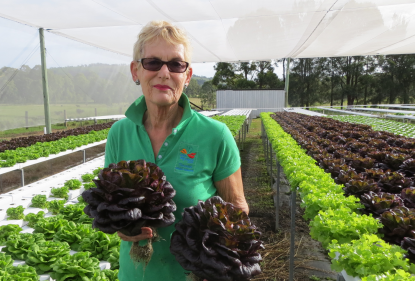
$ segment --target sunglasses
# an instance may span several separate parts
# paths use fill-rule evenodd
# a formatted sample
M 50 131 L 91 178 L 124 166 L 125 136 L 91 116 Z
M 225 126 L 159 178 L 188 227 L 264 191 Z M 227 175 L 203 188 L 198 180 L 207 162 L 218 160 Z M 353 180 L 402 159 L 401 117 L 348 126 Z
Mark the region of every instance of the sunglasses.
M 159 71 L 164 64 L 166 64 L 169 71 L 175 73 L 182 73 L 186 71 L 189 65 L 189 63 L 184 61 L 164 61 L 154 58 L 141 58 L 140 61 L 144 69 L 151 71 Z

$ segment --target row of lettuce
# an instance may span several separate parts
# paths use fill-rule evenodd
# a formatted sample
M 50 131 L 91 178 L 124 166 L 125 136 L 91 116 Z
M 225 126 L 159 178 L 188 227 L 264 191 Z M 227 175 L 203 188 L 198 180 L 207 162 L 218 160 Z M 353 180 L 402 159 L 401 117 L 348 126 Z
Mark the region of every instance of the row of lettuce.
M 219 115 L 221 116 L 212 116 L 211 118 L 215 120 L 219 121 L 227 125 L 233 136 L 236 137 L 236 136 L 239 132 L 246 119 L 246 116 L 242 115 L 227 115 L 223 116 Z
M 292 189 L 298 189 L 302 200 L 301 206 L 305 209 L 305 218 L 310 220 L 310 236 L 322 243 L 323 247 L 329 250 L 329 255 L 332 259 L 332 268 L 338 272 L 345 270 L 348 275 L 360 277 L 364 280 L 415 280 L 410 274 L 415 272 L 415 265 L 403 258 L 406 251 L 395 245 L 390 245 L 382 240 L 377 230 L 383 227 L 380 222 L 371 216 L 361 215 L 358 210 L 363 207 L 355 196 L 345 197 L 342 185 L 336 184 L 329 174 L 315 164 L 315 160 L 309 156 L 305 152 L 289 134 L 285 133 L 281 126 L 271 118 L 270 113 L 260 113 L 268 137 L 279 161 L 288 179 Z
M 35 144 L 39 143 L 56 141 L 66 137 L 73 136 L 84 135 L 89 133 L 93 131 L 99 131 L 110 128 L 115 121 L 111 121 L 106 123 L 98 124 L 70 129 L 54 132 L 49 134 L 39 135 L 33 135 L 25 137 L 21 137 L 13 138 L 9 140 L 5 140 L 0 142 L 0 152 L 3 152 L 7 150 L 14 150 L 21 147 L 28 147 Z
M 23 163 L 29 160 L 33 160 L 37 159 L 41 157 L 47 157 L 51 154 L 57 154 L 68 150 L 72 150 L 82 146 L 101 141 L 106 139 L 110 128 L 98 131 L 90 131 L 89 133 L 76 136 L 69 136 L 55 141 L 45 142 L 39 142 L 35 144 L 25 147 L 19 147 L 13 150 L 6 150 L 0 153 L 0 167 L 11 167 L 19 163 Z
M 5 246 L 0 254 L 0 280 L 39 280 L 39 274 L 48 273 L 54 279 L 58 281 L 70 280 L 117 281 L 119 262 L 119 251 L 120 239 L 117 234 L 109 235 L 92 228 L 92 219 L 84 213 L 85 202 L 79 197 L 80 203 L 64 205 L 68 196 L 68 190 L 79 189 L 82 184 L 80 180 L 68 180 L 63 187 L 54 189 L 52 193 L 58 200 L 47 201 L 45 194 L 33 197 L 31 207 L 46 209 L 55 216 L 45 217 L 45 211 L 40 211 L 36 214 L 32 213 L 24 216 L 22 206 L 7 209 L 8 219 L 23 219 L 28 222 L 28 226 L 34 229 L 33 233 L 22 233 L 22 228 L 15 224 L 10 224 L 0 227 L 0 245 Z M 84 182 L 83 186 L 87 189 L 91 187 L 91 181 L 101 169 L 96 169 L 93 174 L 86 174 L 81 177 Z M 101 270 L 99 264 L 101 259 L 111 263 L 111 269 Z M 26 261 L 24 265 L 13 266 L 14 260 Z M 70 255 L 71 250 L 78 252 Z
M 363 116 L 349 115 L 328 115 L 327 117 L 340 121 L 345 122 L 360 124 L 369 125 L 374 129 L 372 130 L 381 131 L 385 131 L 390 132 L 395 134 L 415 138 L 415 124 L 408 123 L 404 123 L 393 120 L 389 120 L 370 117 Z
M 29 160 L 34 160 L 43 157 L 47 157 L 52 154 L 57 154 L 68 150 L 72 150 L 82 146 L 101 141 L 106 139 L 110 128 L 109 127 L 114 123 L 108 123 L 108 128 L 96 131 L 91 129 L 87 134 L 69 135 L 65 134 L 64 137 L 58 139 L 57 136 L 53 138 L 58 140 L 50 140 L 50 138 L 46 138 L 43 142 L 39 141 L 33 144 L 27 140 L 29 138 L 23 138 L 19 141 L 15 140 L 13 149 L 7 149 L 0 153 L 0 167 L 11 167 L 19 163 L 23 163 Z M 226 124 L 235 138 L 245 121 L 246 117 L 241 115 L 235 116 L 213 116 L 212 118 Z M 16 147 L 20 144 L 23 146 Z

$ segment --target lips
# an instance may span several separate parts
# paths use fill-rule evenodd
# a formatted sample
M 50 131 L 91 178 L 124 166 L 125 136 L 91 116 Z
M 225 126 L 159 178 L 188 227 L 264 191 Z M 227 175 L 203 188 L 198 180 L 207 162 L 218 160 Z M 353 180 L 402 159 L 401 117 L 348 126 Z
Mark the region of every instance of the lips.
M 153 86 L 153 87 L 160 90 L 165 91 L 172 89 L 168 86 L 166 85 L 162 85 L 158 84 L 156 85 Z

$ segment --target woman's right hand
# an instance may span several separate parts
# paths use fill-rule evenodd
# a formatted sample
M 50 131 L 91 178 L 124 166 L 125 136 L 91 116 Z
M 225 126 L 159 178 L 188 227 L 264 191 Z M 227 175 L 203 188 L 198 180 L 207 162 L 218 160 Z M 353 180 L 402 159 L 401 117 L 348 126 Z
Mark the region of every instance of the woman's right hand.
M 118 236 L 124 241 L 133 242 L 137 242 L 143 240 L 148 239 L 153 237 L 152 230 L 151 228 L 147 227 L 141 227 L 142 233 L 138 235 L 134 236 L 128 236 L 118 231 L 117 232 Z

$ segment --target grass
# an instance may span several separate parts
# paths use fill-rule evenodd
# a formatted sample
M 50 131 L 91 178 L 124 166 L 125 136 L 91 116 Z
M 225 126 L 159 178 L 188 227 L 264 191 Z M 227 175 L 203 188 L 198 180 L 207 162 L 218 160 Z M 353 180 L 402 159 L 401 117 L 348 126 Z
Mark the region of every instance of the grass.
M 114 104 L 109 106 L 105 104 L 50 104 L 50 113 L 51 123 L 54 124 L 63 123 L 65 119 L 65 110 L 66 112 L 66 118 L 78 118 L 98 116 L 124 114 L 129 105 L 125 103 L 123 104 Z M 0 105 L 0 131 L 3 131 L 7 129 L 27 127 L 34 127 L 45 123 L 44 114 L 44 107 L 43 103 L 38 105 Z M 28 116 L 26 124 L 26 111 Z
M 38 123 L 44 124 L 44 113 L 43 105 L 0 105 L 0 141 L 12 139 L 11 138 L 43 134 L 44 130 L 44 125 L 37 126 Z M 76 127 L 94 125 L 94 121 L 71 122 L 67 122 L 67 127 L 64 126 L 64 111 L 65 109 L 67 118 L 84 117 L 90 117 L 95 116 L 95 107 L 98 116 L 109 115 L 114 115 L 123 114 L 129 106 L 129 104 L 119 104 L 112 106 L 108 106 L 104 104 L 50 104 L 50 110 L 52 122 L 52 131 L 76 128 Z M 199 106 L 201 106 L 201 102 L 200 98 L 189 98 L 190 101 Z M 25 112 L 28 111 L 28 127 L 26 127 Z M 98 123 L 104 123 L 108 120 L 97 120 Z
M 196 105 L 201 107 L 202 103 L 201 105 L 201 99 L 199 98 L 189 98 L 189 101 L 195 104 L 196 104 Z
M 244 151 L 241 152 L 242 168 L 245 195 L 249 204 L 251 212 L 256 213 L 274 213 L 274 208 L 272 196 L 273 192 L 270 186 L 270 178 L 267 173 L 266 169 L 264 152 L 262 147 L 261 132 L 261 121 L 259 118 L 253 120 L 245 141 L 244 147 Z
M 34 131 L 38 131 L 40 126 L 42 133 L 44 127 L 40 125 L 45 123 L 44 112 L 44 104 L 32 105 L 10 105 L 0 104 L 0 133 L 6 130 L 17 128 L 35 127 Z M 66 118 L 80 118 L 97 116 L 114 115 L 124 114 L 130 105 L 126 103 L 122 103 L 110 105 L 102 104 L 85 104 L 80 103 L 76 104 L 50 104 L 50 116 L 52 124 L 56 124 L 63 123 L 65 119 L 65 110 L 66 112 Z M 199 106 L 201 106 L 201 102 L 200 98 L 189 98 L 190 101 Z M 26 111 L 28 117 L 26 122 Z M 59 126 L 55 129 L 62 129 Z

